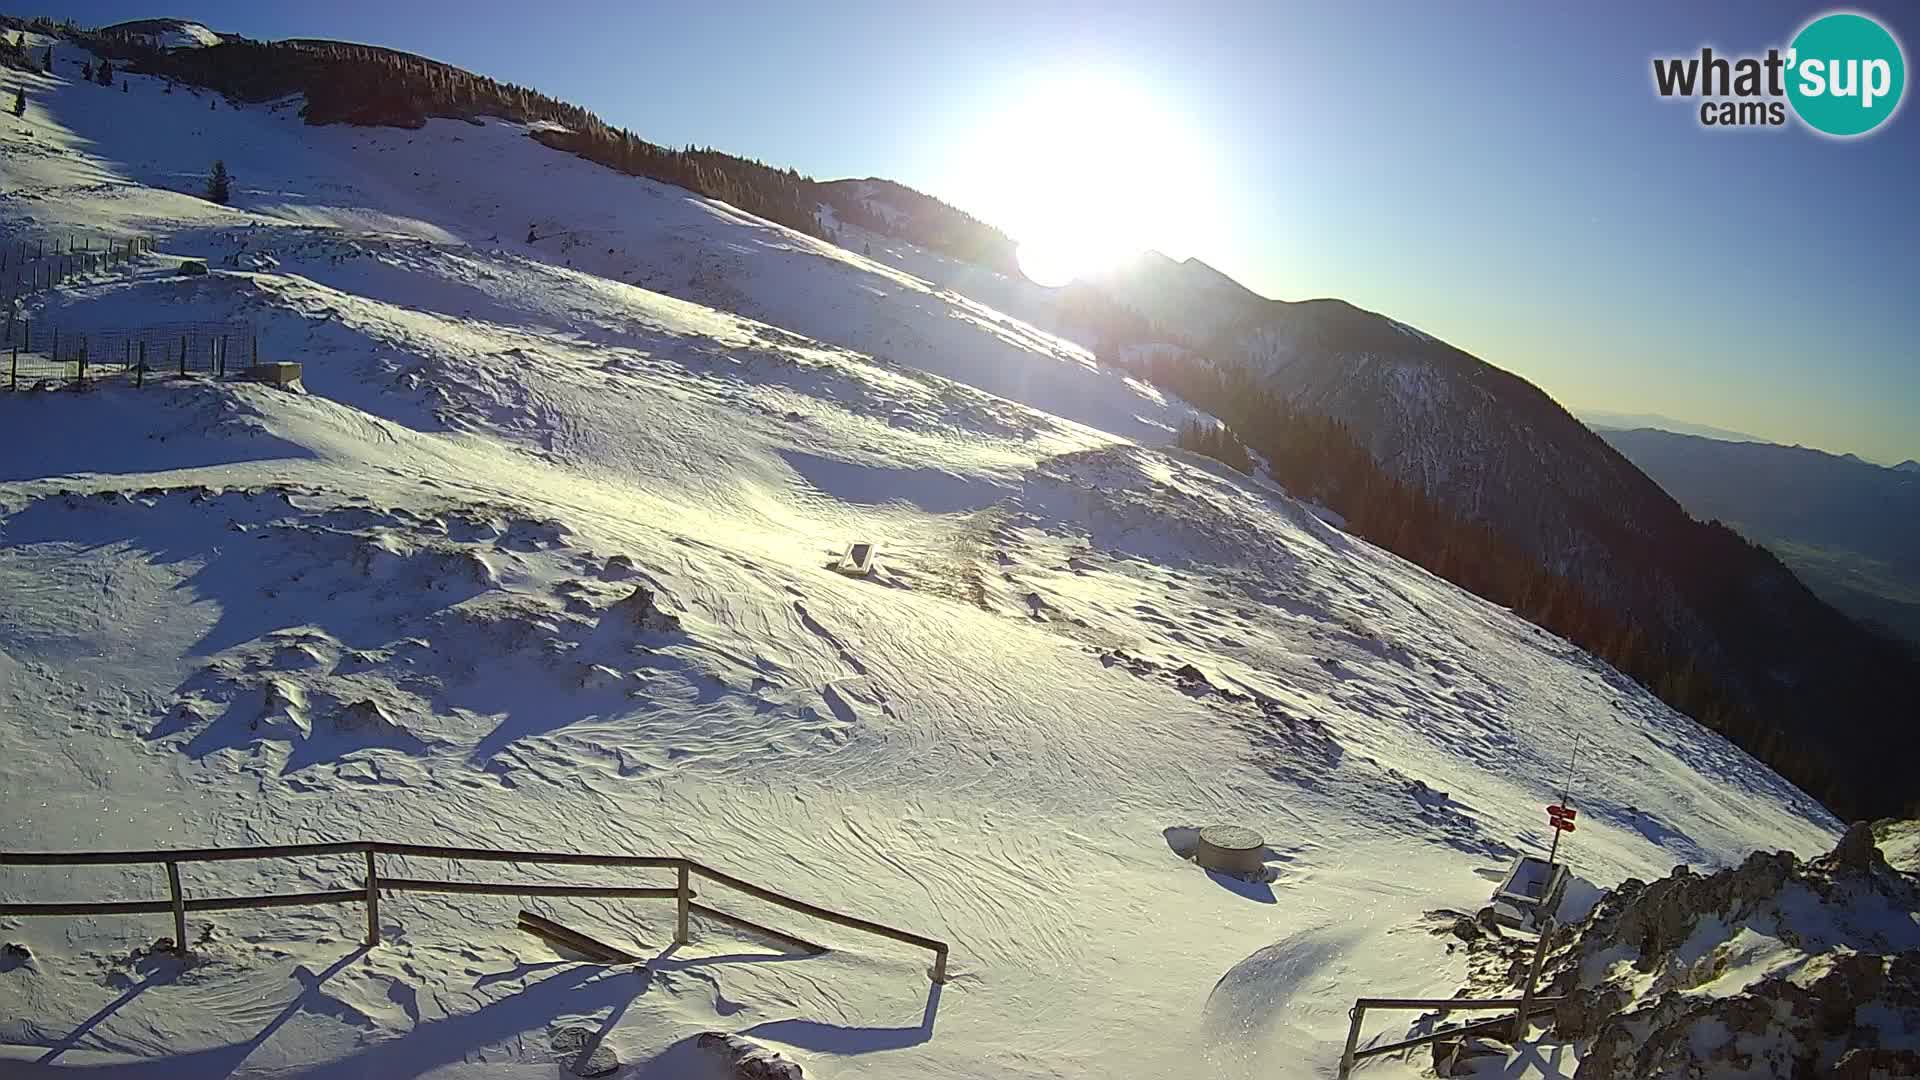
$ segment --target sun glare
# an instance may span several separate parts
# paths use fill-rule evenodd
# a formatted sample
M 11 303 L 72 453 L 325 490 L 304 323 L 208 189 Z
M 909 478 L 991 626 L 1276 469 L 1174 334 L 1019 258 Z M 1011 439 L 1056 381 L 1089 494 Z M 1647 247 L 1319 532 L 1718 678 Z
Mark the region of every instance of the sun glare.
M 1006 207 L 1001 217 L 1017 241 L 1020 269 L 1038 285 L 1059 286 L 1103 269 L 1149 246 L 1191 248 L 1192 191 L 1175 188 L 1172 171 L 1154 162 L 1194 160 L 1192 135 L 1175 122 L 1167 105 L 1128 79 L 1117 75 L 1084 73 L 1035 84 L 996 124 L 992 135 L 1009 165 L 999 201 Z

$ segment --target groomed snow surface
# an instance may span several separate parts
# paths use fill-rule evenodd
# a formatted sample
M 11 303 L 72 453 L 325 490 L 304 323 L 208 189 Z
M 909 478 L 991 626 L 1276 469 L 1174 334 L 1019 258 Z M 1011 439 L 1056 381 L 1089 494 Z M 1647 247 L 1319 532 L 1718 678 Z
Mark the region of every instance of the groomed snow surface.
M 1576 735 L 1583 737 L 1570 856 L 1595 883 L 1735 862 L 1753 848 L 1829 849 L 1837 823 L 1791 786 L 1574 647 L 1327 524 L 1276 487 L 1163 447 L 1189 410 L 1099 366 L 1085 349 L 924 279 L 706 200 L 546 149 L 513 123 L 434 121 L 421 131 L 304 127 L 294 103 L 244 108 L 134 75 L 126 94 L 78 81 L 79 49 L 56 42 L 57 77 L 0 72 L 0 94 L 27 87 L 26 118 L 0 117 L 3 237 L 153 235 L 154 256 L 29 299 L 34 323 L 75 333 L 180 321 L 246 323 L 265 357 L 303 362 L 305 394 L 195 378 L 0 397 L 0 850 L 110 849 L 372 839 L 686 856 L 797 896 L 951 942 L 953 980 L 931 989 L 927 954 L 714 890 L 702 899 L 833 947 L 804 959 L 716 923 L 673 951 L 671 903 L 392 894 L 380 906 L 383 945 L 363 951 L 358 905 L 190 915 L 195 964 L 151 952 L 167 916 L 0 919 L 32 960 L 0 964 L 0 1071 L 9 1076 L 555 1076 L 569 1026 L 595 1031 L 637 1077 L 701 1076 L 697 1032 L 735 1031 L 788 1055 L 812 1077 L 1330 1076 L 1357 994 L 1448 995 L 1465 975 L 1422 913 L 1478 908 L 1513 854 L 1537 850 Z M 0 867 L 0 895 L 12 901 L 164 898 L 160 869 Z M 352 888 L 355 858 L 186 866 L 188 895 Z M 1221 821 L 1266 837 L 1266 882 L 1212 876 L 1175 855 L 1166 830 Z M 567 959 L 512 927 L 524 905 L 653 959 L 612 969 Z M 388 860 L 388 875 L 669 885 L 668 875 Z M 216 156 L 235 174 L 233 207 L 194 197 Z M 868 578 L 829 569 L 854 539 L 878 545 Z M 1418 1058 L 1370 1062 L 1365 1076 L 1417 1075 Z M 641 585 L 671 619 L 634 617 Z M 208 259 L 209 277 L 175 277 L 180 257 Z

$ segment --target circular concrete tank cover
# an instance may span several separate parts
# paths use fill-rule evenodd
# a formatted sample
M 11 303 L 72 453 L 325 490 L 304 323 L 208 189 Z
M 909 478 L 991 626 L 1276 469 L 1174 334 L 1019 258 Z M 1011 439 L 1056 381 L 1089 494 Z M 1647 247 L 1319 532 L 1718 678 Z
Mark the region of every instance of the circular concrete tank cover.
M 1202 828 L 1194 858 L 1203 867 L 1231 874 L 1254 875 L 1263 872 L 1264 841 L 1259 834 L 1243 827 L 1228 825 L 1216 825 Z

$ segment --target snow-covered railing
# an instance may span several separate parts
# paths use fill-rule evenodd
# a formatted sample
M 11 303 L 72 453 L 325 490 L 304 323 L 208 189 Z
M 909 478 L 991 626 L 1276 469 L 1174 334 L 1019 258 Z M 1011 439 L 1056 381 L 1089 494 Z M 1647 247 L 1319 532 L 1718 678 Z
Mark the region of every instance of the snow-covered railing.
M 176 949 L 185 950 L 187 912 L 361 903 L 366 907 L 367 945 L 380 943 L 378 915 L 379 893 L 412 891 L 525 896 L 587 896 L 632 899 L 674 899 L 677 906 L 675 943 L 687 943 L 689 915 L 695 912 L 755 932 L 805 946 L 805 940 L 696 902 L 690 879 L 696 876 L 755 898 L 827 922 L 929 950 L 936 957 L 930 976 L 935 983 L 946 982 L 949 947 L 945 942 L 802 901 L 681 857 L 614 855 L 567 852 L 534 852 L 371 841 L 355 841 L 244 847 L 104 852 L 0 852 L 0 866 L 80 866 L 152 864 L 164 867 L 170 895 L 167 900 L 30 903 L 0 902 L 0 916 L 52 916 L 173 913 Z M 358 888 L 312 892 L 188 898 L 178 871 L 186 863 L 363 854 L 366 873 Z M 376 857 L 381 855 L 501 862 L 675 870 L 677 883 L 673 887 L 470 882 L 381 876 Z

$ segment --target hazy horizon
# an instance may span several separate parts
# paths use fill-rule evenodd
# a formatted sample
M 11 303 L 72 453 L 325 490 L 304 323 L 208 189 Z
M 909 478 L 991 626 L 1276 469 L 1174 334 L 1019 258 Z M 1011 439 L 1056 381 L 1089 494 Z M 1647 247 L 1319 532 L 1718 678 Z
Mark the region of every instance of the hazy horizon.
M 1069 256 L 1148 248 L 1202 260 L 1274 299 L 1335 296 L 1423 329 L 1539 385 L 1570 410 L 1654 413 L 1888 463 L 1920 457 L 1920 379 L 1913 378 L 1920 319 L 1910 295 L 1920 276 L 1920 221 L 1909 196 L 1920 144 L 1911 108 L 1863 140 L 1826 140 L 1801 127 L 1727 132 L 1702 129 L 1689 106 L 1654 94 L 1649 59 L 1698 51 L 1763 52 L 1830 7 L 1818 4 L 1543 13 L 1523 6 L 1369 3 L 1328 11 L 1231 4 L 1173 10 L 1123 5 L 975 5 L 962 12 L 847 3 L 830 9 L 653 7 L 643 12 L 601 0 L 544 5 L 534 34 L 523 9 L 482 4 L 340 5 L 290 10 L 221 0 L 151 3 L 81 0 L 56 13 L 92 25 L 167 15 L 258 38 L 333 36 L 404 48 L 573 101 L 660 144 L 702 143 L 823 178 L 882 176 L 933 194 L 1032 243 L 1040 235 Z M 1912 10 L 1863 8 L 1909 41 L 1920 22 Z

